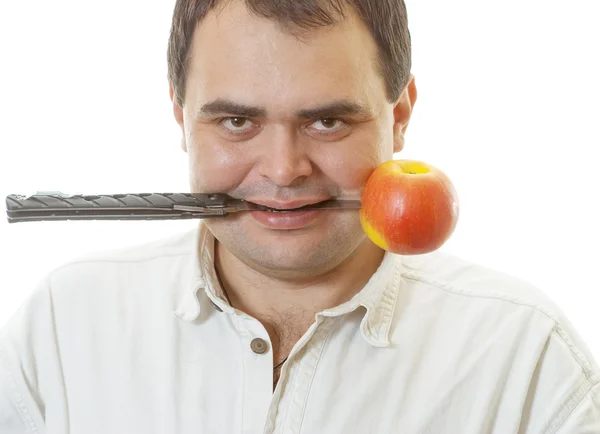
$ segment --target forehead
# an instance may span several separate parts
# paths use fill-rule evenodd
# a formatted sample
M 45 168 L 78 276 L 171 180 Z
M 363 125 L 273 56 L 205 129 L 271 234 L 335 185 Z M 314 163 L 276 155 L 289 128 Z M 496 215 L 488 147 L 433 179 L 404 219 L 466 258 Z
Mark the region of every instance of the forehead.
M 364 99 L 384 97 L 385 84 L 376 69 L 377 47 L 366 26 L 349 10 L 345 20 L 334 27 L 313 29 L 301 34 L 299 38 L 281 28 L 276 22 L 250 14 L 242 1 L 231 1 L 222 9 L 209 13 L 196 29 L 190 51 L 191 59 L 188 71 L 186 103 L 203 102 L 211 99 L 222 98 L 250 104 L 259 104 L 279 110 L 335 99 Z

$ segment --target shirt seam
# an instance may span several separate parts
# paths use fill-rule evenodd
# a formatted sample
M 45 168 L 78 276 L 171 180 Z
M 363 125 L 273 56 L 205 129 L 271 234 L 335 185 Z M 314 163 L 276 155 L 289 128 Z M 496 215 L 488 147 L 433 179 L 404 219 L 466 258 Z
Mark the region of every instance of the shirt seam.
M 319 353 L 319 357 L 316 364 L 311 377 L 310 383 L 308 386 L 308 392 L 305 398 L 301 414 L 300 420 L 300 424 L 297 431 L 298 433 L 302 433 L 302 431 L 304 424 L 307 405 L 309 398 L 311 394 L 312 387 L 317 370 L 323 354 L 333 335 L 336 328 L 341 322 L 341 317 L 337 317 L 331 327 L 327 334 L 327 336 Z
M 52 323 L 51 323 L 57 355 L 57 361 L 60 371 L 60 378 L 62 383 L 64 387 L 65 411 L 66 422 L 70 419 L 69 416 L 68 393 L 64 374 L 64 370 L 62 360 L 59 340 L 58 336 L 57 325 L 55 314 L 54 301 L 52 289 L 52 285 L 50 281 L 47 281 L 47 287 Z
M 583 383 L 568 399 L 566 404 L 559 410 L 557 415 L 553 418 L 543 431 L 546 434 L 556 434 L 565 424 L 573 413 L 582 403 L 587 396 L 594 393 L 594 388 L 600 384 L 600 379 L 593 383 L 587 378 Z
M 13 390 L 10 398 L 16 406 L 18 410 L 22 420 L 34 434 L 39 432 L 29 410 L 26 405 L 22 396 L 17 389 L 17 382 L 11 373 L 8 358 L 4 350 L 0 347 L 0 362 L 3 366 L 6 374 L 12 383 L 8 386 Z
M 556 333 L 569 349 L 572 357 L 576 360 L 579 366 L 583 371 L 587 380 L 591 382 L 597 381 L 597 373 L 594 372 L 589 362 L 579 351 L 571 341 L 561 326 L 558 320 L 553 315 L 542 308 L 522 299 L 516 298 L 510 298 L 503 294 L 474 294 L 466 292 L 466 290 L 445 282 L 440 282 L 425 276 L 421 273 L 412 271 L 402 273 L 405 278 L 423 283 L 446 292 L 459 296 L 482 299 L 492 299 L 506 302 L 521 306 L 527 307 L 543 315 L 552 321 Z
M 88 259 L 82 259 L 71 261 L 65 264 L 60 265 L 52 270 L 50 274 L 54 274 L 67 268 L 71 266 L 94 263 L 134 263 L 138 262 L 151 261 L 156 259 L 165 258 L 169 258 L 181 256 L 189 256 L 189 251 L 170 254 L 166 254 L 162 253 L 151 256 L 144 257 L 131 259 L 124 258 L 102 259 L 101 258 L 95 259 L 92 258 Z
M 63 264 L 49 271 L 44 277 L 44 282 L 45 280 L 50 288 L 51 282 L 55 280 L 60 272 L 67 270 L 71 267 L 87 264 L 104 264 L 108 263 L 113 264 L 118 264 L 147 262 L 163 258 L 183 257 L 188 256 L 188 252 L 180 252 L 173 254 L 158 254 L 151 256 L 142 258 L 130 259 L 123 258 L 117 259 L 85 259 L 77 260 Z M 177 301 L 172 311 L 176 316 L 180 315 Z M 56 293 L 61 290 L 61 288 L 52 290 Z M 199 287 L 196 292 L 199 290 Z
M 382 335 L 384 336 L 386 344 L 389 344 L 389 333 L 394 315 L 397 308 L 400 282 L 402 274 L 400 264 L 398 264 L 392 278 L 392 282 L 389 282 L 378 301 L 380 305 L 381 319 L 377 329 L 378 331 L 378 336 L 380 340 Z

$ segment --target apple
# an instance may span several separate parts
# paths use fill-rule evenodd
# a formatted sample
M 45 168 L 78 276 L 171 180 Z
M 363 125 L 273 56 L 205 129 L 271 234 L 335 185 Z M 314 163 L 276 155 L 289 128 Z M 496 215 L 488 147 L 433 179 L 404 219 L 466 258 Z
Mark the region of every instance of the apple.
M 421 161 L 395 159 L 384 162 L 373 171 L 368 178 L 361 196 L 360 222 L 367 237 L 382 249 L 398 254 L 413 255 L 428 253 L 438 249 L 449 239 L 456 227 L 459 214 L 458 198 L 455 188 L 447 175 L 437 168 Z

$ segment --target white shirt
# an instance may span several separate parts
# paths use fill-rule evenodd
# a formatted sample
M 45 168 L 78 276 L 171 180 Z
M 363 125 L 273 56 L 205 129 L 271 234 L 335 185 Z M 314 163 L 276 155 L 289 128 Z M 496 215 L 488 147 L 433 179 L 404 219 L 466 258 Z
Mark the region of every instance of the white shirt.
M 537 290 L 522 281 L 439 252 L 409 258 L 387 253 L 379 269 L 359 294 L 345 304 L 318 314 L 314 324 L 292 350 L 274 394 L 272 388 L 273 359 L 270 344 L 262 354 L 253 351 L 252 339 L 261 338 L 269 345 L 269 335 L 258 321 L 230 308 L 220 297 L 213 265 L 213 238 L 201 222 L 197 230 L 136 247 L 79 258 L 52 271 L 4 328 L 0 337 L 0 434 L 34 433 L 71 434 L 327 433 L 395 433 L 418 434 L 600 433 L 600 371 L 583 343 L 557 308 Z

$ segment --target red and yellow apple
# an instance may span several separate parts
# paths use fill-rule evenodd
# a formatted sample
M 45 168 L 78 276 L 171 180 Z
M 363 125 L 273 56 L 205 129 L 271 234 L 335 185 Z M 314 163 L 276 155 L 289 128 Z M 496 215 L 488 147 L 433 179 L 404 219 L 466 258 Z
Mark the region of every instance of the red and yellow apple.
M 389 160 L 377 167 L 368 178 L 361 196 L 360 222 L 367 237 L 381 248 L 392 253 L 411 255 L 428 253 L 438 249 L 447 241 L 455 230 L 459 213 L 458 198 L 454 187 L 448 176 L 434 166 L 416 160 Z

